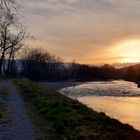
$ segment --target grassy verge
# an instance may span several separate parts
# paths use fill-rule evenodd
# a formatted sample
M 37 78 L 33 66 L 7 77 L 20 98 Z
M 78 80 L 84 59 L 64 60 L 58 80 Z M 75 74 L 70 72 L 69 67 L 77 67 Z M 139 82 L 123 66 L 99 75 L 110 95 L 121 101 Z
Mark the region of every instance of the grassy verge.
M 89 108 L 82 104 L 77 101 L 71 99 L 62 95 L 56 91 L 52 90 L 46 90 L 39 85 L 35 83 L 28 81 L 18 80 L 14 80 L 15 83 L 21 92 L 22 95 L 26 101 L 30 103 L 32 107 L 36 110 L 36 113 L 32 112 L 32 116 L 36 115 L 40 118 L 35 120 L 39 122 L 44 122 L 41 124 L 49 128 L 43 131 L 47 131 L 46 136 L 50 135 L 50 139 L 55 140 L 65 140 L 63 139 L 70 140 L 139 140 L 140 138 L 140 133 L 136 130 L 134 130 L 131 126 L 122 124 L 118 121 L 110 118 L 103 113 L 98 113 Z

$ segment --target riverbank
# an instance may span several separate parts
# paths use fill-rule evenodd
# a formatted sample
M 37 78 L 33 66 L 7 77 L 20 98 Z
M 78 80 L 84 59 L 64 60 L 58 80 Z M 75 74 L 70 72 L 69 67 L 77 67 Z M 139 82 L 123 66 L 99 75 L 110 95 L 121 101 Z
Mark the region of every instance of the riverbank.
M 83 83 L 81 82 L 74 82 L 70 81 L 66 81 L 64 82 L 42 82 L 39 84 L 43 85 L 43 86 L 48 88 L 49 89 L 57 90 L 68 87 L 75 86 Z
M 101 82 L 112 81 L 110 80 L 102 81 L 104 80 L 98 80 L 96 79 L 95 81 L 95 79 L 92 81 L 72 81 L 74 80 L 70 81 L 66 81 L 60 82 L 62 81 L 58 82 L 40 82 L 41 86 L 42 84 L 43 86 L 49 88 L 47 89 L 59 90 L 64 88 L 71 87 L 83 84 L 84 83 L 96 82 L 100 82 L 103 81 Z
M 44 134 L 44 139 L 48 138 L 48 137 L 53 140 L 57 139 L 58 140 L 68 139 L 71 140 L 76 140 L 80 139 L 85 140 L 119 140 L 123 139 L 128 140 L 139 140 L 140 138 L 140 132 L 132 128 L 131 126 L 123 124 L 116 120 L 110 118 L 103 113 L 98 113 L 94 111 L 86 106 L 75 100 L 73 100 L 61 94 L 55 90 L 45 89 L 41 86 L 38 84 L 27 81 L 16 80 L 15 83 L 21 92 L 21 94 L 28 103 L 34 107 L 36 113 L 40 116 L 40 120 L 34 120 L 37 122 L 41 120 L 45 121 L 44 122 L 44 128 L 47 127 L 46 133 L 45 131 Z M 31 113 L 34 114 L 34 111 Z

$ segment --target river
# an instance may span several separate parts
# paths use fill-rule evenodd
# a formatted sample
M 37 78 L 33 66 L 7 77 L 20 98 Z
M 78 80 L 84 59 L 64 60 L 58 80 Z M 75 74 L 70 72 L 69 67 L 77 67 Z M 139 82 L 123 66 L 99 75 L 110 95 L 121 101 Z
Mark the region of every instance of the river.
M 64 88 L 60 90 L 61 93 L 67 96 L 78 100 L 89 107 L 99 112 L 103 112 L 110 116 L 111 117 L 116 119 L 122 122 L 123 123 L 132 125 L 134 128 L 140 130 L 140 88 L 137 88 L 137 85 L 135 84 L 136 83 L 119 80 L 120 81 L 111 81 L 91 82 L 86 82 L 79 85 L 68 87 Z

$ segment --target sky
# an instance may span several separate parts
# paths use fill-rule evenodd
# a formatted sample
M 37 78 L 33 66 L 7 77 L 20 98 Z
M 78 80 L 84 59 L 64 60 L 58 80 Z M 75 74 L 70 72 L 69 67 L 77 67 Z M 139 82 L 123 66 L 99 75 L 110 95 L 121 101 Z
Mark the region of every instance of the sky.
M 35 40 L 30 40 L 29 43 L 32 46 L 42 47 L 52 53 L 60 57 L 67 62 L 75 61 L 79 63 L 86 64 L 94 64 L 115 63 L 136 62 L 140 62 L 140 0 L 22 0 L 22 13 L 24 18 L 24 22 L 27 24 L 28 30 L 35 38 Z

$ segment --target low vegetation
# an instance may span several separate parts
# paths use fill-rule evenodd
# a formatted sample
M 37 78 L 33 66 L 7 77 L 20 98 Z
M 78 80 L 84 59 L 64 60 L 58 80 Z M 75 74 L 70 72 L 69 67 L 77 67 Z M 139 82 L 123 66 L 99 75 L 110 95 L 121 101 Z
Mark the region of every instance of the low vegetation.
M 8 90 L 4 88 L 1 88 L 0 91 L 0 96 L 4 98 L 7 97 L 8 97 Z
M 118 121 L 110 118 L 103 113 L 98 113 L 89 108 L 75 100 L 73 100 L 62 95 L 56 91 L 52 90 L 46 90 L 38 84 L 29 81 L 23 80 L 14 80 L 15 83 L 21 92 L 24 99 L 32 105 L 36 109 L 37 113 L 40 117 L 40 121 L 42 118 L 44 122 L 44 125 L 48 124 L 49 126 L 49 130 L 50 140 L 52 135 L 53 136 L 52 140 L 58 139 L 56 140 L 62 139 L 62 140 L 66 139 L 71 140 L 104 140 L 123 140 L 121 139 L 130 140 L 139 140 L 140 138 L 140 133 L 136 130 L 134 130 L 131 126 L 122 124 Z M 48 135 L 48 132 L 46 132 L 46 135 Z
M 21 63 L 22 65 L 22 69 L 19 75 L 21 75 L 33 81 L 65 81 L 69 80 L 80 81 L 84 81 L 103 80 L 108 80 L 112 79 L 117 80 L 121 79 L 134 82 L 139 83 L 140 79 L 140 64 L 138 64 L 122 68 L 115 68 L 114 66 L 107 64 L 100 66 L 93 65 L 89 65 L 74 63 L 64 63 L 60 58 L 53 55 L 40 48 L 30 48 L 23 56 Z

